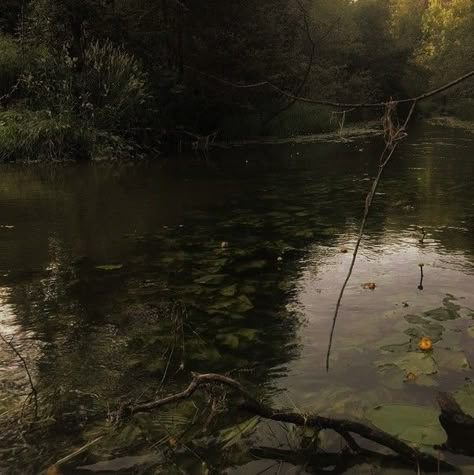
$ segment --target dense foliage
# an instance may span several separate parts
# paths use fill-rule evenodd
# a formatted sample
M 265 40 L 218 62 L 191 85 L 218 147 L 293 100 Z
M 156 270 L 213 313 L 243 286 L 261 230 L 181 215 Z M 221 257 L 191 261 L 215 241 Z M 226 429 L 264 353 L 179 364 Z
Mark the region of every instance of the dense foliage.
M 205 135 L 217 131 L 223 137 L 312 133 L 332 128 L 330 112 L 320 107 L 294 103 L 268 87 L 234 87 L 224 81 L 240 85 L 268 81 L 282 89 L 301 95 L 345 101 L 354 99 L 369 100 L 408 96 L 444 82 L 471 69 L 474 62 L 474 5 L 471 0 L 249 0 L 161 0 L 28 0 L 6 0 L 0 7 L 0 93 L 2 97 L 0 115 L 0 155 L 5 159 L 70 156 L 91 157 L 114 156 L 141 152 L 140 144 L 150 147 L 169 140 L 173 142 L 188 140 L 194 134 Z M 465 118 L 472 116 L 473 92 L 464 86 L 461 96 L 447 102 L 442 98 L 424 108 L 426 112 L 441 110 Z

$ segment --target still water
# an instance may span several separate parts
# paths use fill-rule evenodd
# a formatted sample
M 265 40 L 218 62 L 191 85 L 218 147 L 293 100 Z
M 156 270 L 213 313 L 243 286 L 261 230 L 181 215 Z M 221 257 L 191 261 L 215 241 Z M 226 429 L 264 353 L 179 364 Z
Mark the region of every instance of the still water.
M 341 143 L 285 144 L 217 150 L 206 164 L 197 158 L 138 162 L 82 164 L 3 165 L 0 172 L 0 331 L 26 359 L 35 384 L 44 425 L 22 438 L 12 433 L 0 437 L 0 473 L 37 473 L 100 435 L 105 437 L 61 467 L 62 473 L 93 473 L 78 466 L 101 473 L 262 473 L 293 473 L 298 461 L 289 462 L 255 449 L 263 447 L 294 449 L 306 437 L 292 429 L 260 424 L 232 409 L 232 401 L 217 400 L 217 416 L 210 418 L 206 396 L 156 414 L 138 416 L 120 428 L 93 416 L 99 410 L 112 410 L 125 401 L 142 401 L 183 388 L 190 380 L 190 371 L 230 373 L 277 406 L 365 420 L 375 406 L 398 404 L 436 408 L 436 391 L 471 391 L 474 406 L 473 370 L 474 358 L 474 134 L 466 130 L 427 126 L 414 129 L 393 160 L 378 191 L 356 266 L 344 299 L 336 329 L 330 371 L 326 374 L 325 359 L 330 326 L 338 291 L 348 269 L 367 190 L 377 167 L 381 138 L 361 138 Z M 0 344 L 0 414 L 5 419 L 21 406 L 30 389 L 22 364 L 7 345 Z M 434 348 L 427 357 L 415 345 L 423 334 L 430 337 Z M 356 466 L 336 473 L 398 473 L 386 467 L 370 472 Z M 471 472 L 474 459 L 447 458 Z M 341 442 L 327 437 L 319 442 L 340 450 Z M 425 277 L 420 289 L 420 263 Z M 365 283 L 375 283 L 375 289 L 364 288 Z M 427 234 L 420 243 L 421 227 Z

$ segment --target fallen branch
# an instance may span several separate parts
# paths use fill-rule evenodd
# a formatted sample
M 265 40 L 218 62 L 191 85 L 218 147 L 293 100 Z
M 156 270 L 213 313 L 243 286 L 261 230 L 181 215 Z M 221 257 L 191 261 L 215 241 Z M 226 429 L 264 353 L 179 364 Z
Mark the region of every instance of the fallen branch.
M 266 419 L 307 427 L 311 427 L 319 430 L 328 429 L 335 431 L 347 442 L 351 449 L 358 450 L 358 446 L 350 434 L 355 434 L 390 449 L 407 463 L 427 469 L 438 468 L 440 461 L 431 455 L 424 453 L 389 434 L 379 429 L 367 425 L 361 422 L 330 418 L 317 415 L 306 415 L 299 413 L 276 410 L 253 397 L 238 381 L 223 375 L 213 373 L 203 374 L 192 373 L 193 379 L 185 390 L 160 399 L 134 405 L 125 405 L 120 408 L 117 414 L 117 420 L 120 421 L 123 417 L 142 412 L 149 412 L 168 405 L 178 403 L 188 399 L 199 389 L 203 386 L 211 384 L 220 384 L 235 390 L 243 400 L 240 407 L 250 413 Z M 452 468 L 449 464 L 441 463 L 446 468 Z

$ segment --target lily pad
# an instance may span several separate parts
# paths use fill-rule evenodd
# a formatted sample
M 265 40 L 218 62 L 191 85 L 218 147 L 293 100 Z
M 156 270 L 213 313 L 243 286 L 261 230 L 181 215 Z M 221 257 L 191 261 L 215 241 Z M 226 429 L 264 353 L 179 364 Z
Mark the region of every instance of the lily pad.
M 212 284 L 217 285 L 221 283 L 227 275 L 225 274 L 208 274 L 194 280 L 195 283 L 207 285 L 207 284 L 214 285 Z
M 404 333 L 415 339 L 418 339 L 424 336 L 430 338 L 433 343 L 440 341 L 445 328 L 442 325 L 435 322 L 427 322 L 424 324 L 416 327 L 412 327 L 405 330 Z
M 427 320 L 419 315 L 412 315 L 408 314 L 410 315 L 405 315 L 404 318 L 408 323 L 415 324 L 423 324 L 428 322 Z
M 258 270 L 262 269 L 267 266 L 267 261 L 263 260 L 256 260 L 245 263 L 244 263 L 236 267 L 236 271 L 238 272 L 242 272 L 252 270 Z
M 258 334 L 258 329 L 244 328 L 242 329 L 238 330 L 237 334 L 241 337 L 248 340 L 254 340 L 257 334 Z
M 474 417 L 474 382 L 470 381 L 470 382 L 466 384 L 456 391 L 455 391 L 453 395 L 463 411 L 467 414 Z
M 118 270 L 123 268 L 123 264 L 105 264 L 103 265 L 99 265 L 95 267 L 96 269 L 106 271 L 111 271 Z
M 459 313 L 457 312 L 455 308 L 440 307 L 432 310 L 430 310 L 423 313 L 428 317 L 440 321 L 452 320 L 456 319 L 460 317 Z
M 381 368 L 395 366 L 406 372 L 406 373 L 411 372 L 417 375 L 426 374 L 424 375 L 429 375 L 437 373 L 437 367 L 435 362 L 431 356 L 429 355 L 418 352 L 410 352 L 401 355 L 397 354 L 393 354 L 387 355 L 377 361 L 377 365 Z
M 222 344 L 232 349 L 236 349 L 239 345 L 239 340 L 238 336 L 231 334 L 227 334 L 229 335 L 221 335 L 217 336 L 217 340 Z
M 232 285 L 225 287 L 224 288 L 220 290 L 220 294 L 224 296 L 231 297 L 233 297 L 235 294 L 237 290 L 237 286 L 236 284 L 232 284 Z
M 244 313 L 249 310 L 255 307 L 254 306 L 254 305 L 246 295 L 239 295 L 238 300 L 237 304 L 233 307 L 233 310 L 237 313 Z
M 380 347 L 381 350 L 385 352 L 396 353 L 405 353 L 409 351 L 410 347 L 410 343 L 408 342 L 400 342 L 402 343 L 398 343 L 388 344 Z
M 446 435 L 440 424 L 438 419 L 439 411 L 435 408 L 424 406 L 416 406 L 406 405 L 390 404 L 376 407 L 367 411 L 366 417 L 372 424 L 394 436 L 398 437 L 403 440 L 419 445 L 433 445 L 443 443 L 446 439 Z
M 467 370 L 471 369 L 471 366 L 465 354 L 461 351 L 457 351 L 442 349 L 437 349 L 433 356 L 439 368 L 445 370 L 452 370 L 456 371 Z

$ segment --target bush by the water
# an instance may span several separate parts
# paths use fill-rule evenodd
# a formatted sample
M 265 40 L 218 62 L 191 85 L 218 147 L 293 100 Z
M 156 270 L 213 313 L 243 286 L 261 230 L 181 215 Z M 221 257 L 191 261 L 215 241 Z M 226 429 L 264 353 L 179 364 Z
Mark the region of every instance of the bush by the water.
M 57 57 L 44 49 L 20 67 L 18 46 L 13 40 L 5 40 L 10 47 L 11 66 L 9 75 L 2 78 L 3 83 L 11 87 L 20 78 L 18 97 L 16 108 L 0 112 L 0 158 L 7 160 L 26 160 L 74 158 L 116 158 L 139 151 L 136 141 L 137 132 L 142 128 L 146 118 L 147 102 L 151 100 L 147 84 L 147 77 L 134 57 L 108 41 L 91 43 L 84 53 L 84 64 L 79 72 L 76 68 L 75 59 L 70 57 L 65 50 Z

